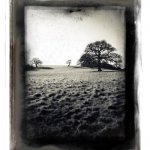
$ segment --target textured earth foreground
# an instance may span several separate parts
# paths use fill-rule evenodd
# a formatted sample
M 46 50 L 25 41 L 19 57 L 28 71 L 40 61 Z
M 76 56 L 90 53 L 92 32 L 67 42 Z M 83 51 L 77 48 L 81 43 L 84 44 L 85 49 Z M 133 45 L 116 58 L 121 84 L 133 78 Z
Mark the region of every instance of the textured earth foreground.
M 26 135 L 29 140 L 49 138 L 50 139 L 69 139 L 88 138 L 92 140 L 98 138 L 124 138 L 125 97 L 125 72 L 103 70 L 103 72 L 97 72 L 97 69 L 82 68 L 64 67 L 58 67 L 58 66 L 53 69 L 41 69 L 34 71 L 27 71 L 26 94 L 25 102 Z

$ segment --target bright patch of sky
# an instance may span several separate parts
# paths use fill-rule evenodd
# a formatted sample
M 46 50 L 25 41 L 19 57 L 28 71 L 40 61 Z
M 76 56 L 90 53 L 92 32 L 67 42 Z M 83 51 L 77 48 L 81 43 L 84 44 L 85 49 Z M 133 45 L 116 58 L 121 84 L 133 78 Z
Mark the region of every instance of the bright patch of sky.
M 116 52 L 122 55 L 123 59 L 125 58 L 125 28 L 124 9 L 104 9 L 84 8 L 79 11 L 75 11 L 70 13 L 68 12 L 68 8 L 64 7 L 51 7 L 31 6 L 27 6 L 25 10 L 25 42 L 26 50 L 28 53 L 28 61 L 35 57 L 40 58 L 44 65 L 66 65 L 66 61 L 70 59 L 72 60 L 72 65 L 76 65 L 77 62 L 83 53 L 87 45 L 92 42 L 103 40 L 105 40 L 118 50 Z

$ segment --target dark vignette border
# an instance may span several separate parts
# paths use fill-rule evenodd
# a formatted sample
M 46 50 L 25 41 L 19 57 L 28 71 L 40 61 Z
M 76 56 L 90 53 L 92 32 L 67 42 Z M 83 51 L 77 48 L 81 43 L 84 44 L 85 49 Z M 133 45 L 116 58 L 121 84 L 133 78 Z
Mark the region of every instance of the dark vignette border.
M 82 1 L 80 2 L 58 1 L 60 2 L 55 1 L 47 2 L 49 1 L 41 2 L 12 0 L 11 7 L 11 16 L 10 20 L 11 24 L 10 23 L 11 33 L 10 40 L 11 46 L 10 44 L 10 49 L 11 65 L 10 63 L 11 71 L 11 138 L 12 143 L 15 143 L 13 148 L 17 147 L 17 143 L 19 138 L 26 139 L 25 135 L 26 131 L 25 132 L 26 126 L 25 117 L 25 113 L 26 112 L 22 111 L 20 103 L 22 104 L 25 96 L 25 85 L 26 77 L 24 65 L 26 61 L 25 46 L 24 38 L 25 36 L 24 10 L 24 6 L 54 6 L 59 7 L 63 6 L 74 7 L 93 7 L 97 8 L 107 6 L 115 6 L 113 7 L 120 6 L 125 7 L 126 35 L 126 107 L 125 128 L 125 132 L 126 136 L 125 140 L 120 143 L 120 144 L 124 144 L 132 142 L 132 144 L 135 143 L 136 138 L 135 115 L 135 101 L 137 104 L 137 100 L 135 96 L 136 90 L 135 92 L 136 87 L 135 78 L 135 66 L 137 49 L 136 48 L 136 25 L 135 23 L 136 19 L 135 15 L 134 6 L 127 6 L 123 4 L 114 4 L 112 0 L 112 4 L 105 4 L 97 1 L 89 2 Z M 86 142 L 91 142 L 91 145 L 94 145 L 95 148 L 101 148 L 100 144 L 103 143 L 102 146 L 108 149 L 115 145 L 119 144 L 116 140 L 111 142 L 107 139 L 98 139 L 98 141 L 91 141 L 87 140 Z M 50 143 L 46 138 L 43 142 L 40 138 L 40 140 L 32 141 L 36 143 L 37 142 L 42 145 Z M 83 143 L 81 140 L 77 141 L 81 144 Z M 111 143 L 109 146 L 108 142 Z M 21 102 L 19 102 L 20 100 L 21 98 Z M 23 132 L 23 134 L 19 132 Z M 56 141 L 50 141 L 55 142 Z

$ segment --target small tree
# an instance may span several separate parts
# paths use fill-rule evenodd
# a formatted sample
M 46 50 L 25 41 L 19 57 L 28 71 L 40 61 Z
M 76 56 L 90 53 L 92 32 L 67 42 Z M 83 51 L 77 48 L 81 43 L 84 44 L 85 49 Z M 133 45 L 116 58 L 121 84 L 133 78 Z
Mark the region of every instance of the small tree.
M 121 59 L 121 56 L 118 54 L 113 52 L 116 50 L 116 49 L 110 45 L 110 44 L 103 40 L 101 41 L 97 41 L 93 43 L 88 44 L 85 50 L 85 53 L 87 53 L 94 56 L 94 57 L 97 61 L 97 63 L 98 71 L 102 71 L 101 68 L 101 64 L 102 62 L 111 63 L 116 63 L 116 61 Z
M 34 64 L 36 68 L 41 64 L 42 64 L 42 61 L 38 58 L 33 58 L 31 62 L 32 62 L 33 66 Z
M 66 64 L 68 64 L 68 68 L 71 64 L 71 60 L 67 60 Z

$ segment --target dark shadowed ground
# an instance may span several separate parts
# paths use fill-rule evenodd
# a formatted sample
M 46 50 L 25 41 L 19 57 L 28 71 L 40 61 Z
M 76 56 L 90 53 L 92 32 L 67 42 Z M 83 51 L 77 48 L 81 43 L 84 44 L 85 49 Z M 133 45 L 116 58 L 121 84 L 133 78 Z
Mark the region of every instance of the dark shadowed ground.
M 47 70 L 41 69 L 34 71 L 27 71 L 27 81 L 26 85 L 27 87 L 25 103 L 25 108 L 26 112 L 25 116 L 26 122 L 26 130 L 25 136 L 27 140 L 31 144 L 37 141 L 46 141 L 49 143 L 64 141 L 78 141 L 80 144 L 80 141 L 96 141 L 100 139 L 116 140 L 120 141 L 124 139 L 125 135 L 124 131 L 125 103 L 125 75 L 123 71 L 122 72 L 116 71 L 117 72 L 107 70 L 103 72 L 97 72 L 96 69 L 83 68 L 63 67 L 53 67 L 54 69 Z

